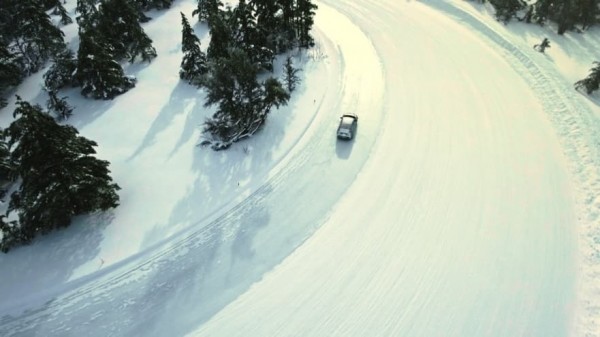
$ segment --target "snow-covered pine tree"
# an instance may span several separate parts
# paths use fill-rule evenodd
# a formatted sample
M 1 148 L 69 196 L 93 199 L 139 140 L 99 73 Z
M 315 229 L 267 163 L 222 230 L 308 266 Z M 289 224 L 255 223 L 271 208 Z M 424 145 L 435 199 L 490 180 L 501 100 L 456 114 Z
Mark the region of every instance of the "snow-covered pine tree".
M 3 248 L 7 248 L 7 241 L 13 245 L 30 242 L 36 236 L 69 225 L 73 216 L 117 207 L 119 198 L 116 192 L 120 187 L 113 182 L 108 168 L 109 162 L 95 158 L 95 142 L 78 135 L 77 130 L 71 126 L 58 124 L 39 107 L 18 99 L 14 113 L 16 120 L 6 129 L 12 162 L 16 164 L 17 172 L 21 179 L 21 184 L 18 190 L 12 194 L 8 212 L 17 212 L 20 224 L 4 234 L 2 241 Z
M 289 49 L 290 43 L 286 37 L 285 30 L 283 29 L 282 8 L 279 1 L 265 0 L 250 0 L 249 4 L 253 7 L 253 14 L 256 18 L 256 22 L 258 33 L 256 38 L 258 44 L 266 47 L 275 54 L 284 52 Z
M 259 106 L 259 116 L 262 120 L 262 125 L 266 120 L 267 116 L 270 112 L 273 107 L 279 108 L 281 105 L 285 105 L 289 100 L 290 96 L 288 92 L 284 89 L 282 83 L 274 77 L 268 77 L 262 84 L 262 96 L 261 103 Z
M 62 52 L 55 56 L 52 65 L 47 72 L 43 75 L 45 87 L 47 90 L 54 91 L 73 84 L 73 75 L 77 67 L 77 61 L 74 56 L 73 52 L 66 47 Z
M 77 60 L 77 68 L 74 75 L 74 82 L 82 88 L 82 95 L 99 99 L 111 99 L 118 95 L 122 94 L 135 86 L 135 79 L 131 77 L 125 76 L 122 68 L 119 63 L 114 60 L 109 46 L 91 32 L 88 33 L 80 32 L 80 42 Z
M 18 222 L 14 221 L 8 221 L 6 215 L 2 214 L 0 217 L 0 232 L 3 234 L 0 240 L 0 249 L 3 253 L 7 253 L 12 247 L 16 246 L 25 241 L 19 230 Z
M 282 50 L 279 50 L 279 52 L 283 52 L 293 48 L 297 41 L 296 22 L 296 9 L 295 0 L 279 0 L 278 2 L 280 5 L 281 14 L 281 18 L 279 30 L 279 34 L 280 42 L 282 46 Z
M 495 9 L 496 13 L 495 14 L 496 18 L 506 24 L 517 14 L 517 12 L 527 7 L 527 3 L 522 0 L 489 0 L 489 1 Z
M 64 33 L 59 29 L 53 25 L 48 14 L 44 10 L 43 5 L 37 0 L 20 1 L 18 0 L 3 0 L 3 7 L 9 10 L 10 15 L 5 18 L 9 21 L 5 23 L 10 31 L 7 42 L 9 49 L 14 50 L 20 61 L 20 67 L 25 76 L 37 71 L 52 56 L 65 48 L 64 38 Z
M 293 62 L 291 56 L 288 56 L 284 65 L 283 76 L 283 81 L 287 89 L 290 93 L 295 89 L 300 80 L 299 76 L 296 74 L 301 70 L 293 67 Z
M 299 46 L 303 48 L 308 48 L 314 46 L 314 40 L 310 33 L 311 30 L 314 23 L 314 17 L 316 13 L 317 6 L 310 0 L 296 0 L 296 10 L 295 15 L 297 24 L 296 26 L 298 39 L 299 41 Z
M 97 17 L 98 11 L 97 4 L 98 0 L 77 0 L 76 7 L 76 12 L 80 14 L 76 18 L 79 25 L 79 30 L 88 31 L 94 29 L 97 24 Z
M 561 1 L 549 0 L 537 0 L 534 4 L 533 18 L 536 23 L 543 24 L 549 19 L 557 23 L 557 33 L 560 35 L 564 34 L 567 30 L 574 28 L 574 27 L 578 20 L 579 13 L 579 5 L 572 1 L 568 0 Z
M 147 11 L 153 9 L 169 9 L 172 4 L 173 0 L 135 0 L 138 4 L 141 9 L 145 11 Z
M 586 1 L 581 1 L 579 4 L 579 13 L 578 23 L 582 24 L 582 29 L 586 29 L 597 23 L 600 16 L 600 0 L 588 0 Z
M 64 120 L 68 119 L 72 115 L 73 107 L 70 106 L 66 100 L 67 97 L 58 98 L 56 91 L 50 90 L 48 93 L 49 97 L 47 101 L 47 109 L 55 115 L 58 120 Z
M 145 33 L 139 22 L 139 17 L 136 10 L 128 0 L 106 0 L 101 3 L 99 10 L 97 30 L 105 42 L 111 46 L 115 59 L 120 60 L 126 58 L 132 63 L 138 55 L 144 61 L 150 61 L 157 56 L 155 48 L 152 45 L 152 40 Z
M 251 6 L 244 0 L 239 0 L 238 5 L 234 8 L 228 21 L 232 31 L 233 41 L 235 47 L 243 49 L 251 59 L 259 68 L 271 71 L 273 70 L 273 65 L 274 53 L 272 49 L 268 48 L 265 31 L 259 29 Z
M 40 4 L 42 5 L 44 10 L 47 11 L 54 8 L 58 4 L 56 3 L 62 1 L 60 0 L 39 0 Z
M 203 81 L 203 77 L 208 73 L 207 59 L 205 54 L 201 50 L 200 45 L 200 41 L 192 29 L 187 19 L 183 13 L 181 13 L 182 21 L 182 47 L 183 57 L 179 74 L 180 78 L 191 84 L 200 85 Z
M 229 57 L 229 49 L 233 44 L 233 34 L 230 26 L 222 14 L 217 14 L 212 18 L 210 32 L 211 37 L 207 51 L 207 57 L 209 61 L 214 62 L 218 61 L 220 59 Z
M 56 15 L 60 16 L 60 23 L 63 25 L 67 25 L 73 22 L 73 21 L 64 7 L 60 0 L 56 0 L 56 4 L 53 11 L 53 14 Z
M 235 142 L 253 135 L 265 122 L 268 114 L 274 105 L 278 107 L 289 100 L 289 95 L 278 80 L 270 78 L 261 84 L 257 80 L 257 68 L 250 60 L 247 54 L 241 49 L 231 48 L 229 57 L 220 60 L 220 62 L 213 63 L 212 75 L 207 86 L 207 99 L 205 106 L 219 105 L 213 116 L 206 121 L 204 131 L 209 135 L 203 143 L 217 150 L 225 149 Z
M 138 11 L 139 21 L 143 23 L 143 22 L 147 22 L 151 20 L 151 17 L 146 16 L 144 12 L 154 9 L 160 10 L 163 9 L 169 9 L 172 4 L 172 0 L 134 0 L 134 4 Z
M 251 43 L 256 33 L 256 22 L 251 7 L 247 4 L 245 0 L 239 0 L 237 6 L 233 9 L 230 22 L 233 28 L 233 38 L 237 46 L 244 46 Z
M 595 64 L 590 71 L 590 74 L 586 78 L 576 82 L 574 85 L 577 90 L 585 90 L 588 95 L 592 93 L 600 88 L 600 62 L 596 61 L 592 63 Z
M 61 16 L 61 24 L 66 25 L 72 23 L 72 19 L 68 16 L 68 14 L 61 1 L 62 0 L 40 0 L 43 7 L 45 11 L 53 10 L 51 11 L 52 15 L 57 15 Z
M 220 0 L 197 0 L 198 2 L 196 9 L 192 12 L 192 16 L 198 16 L 198 22 L 211 22 L 212 18 L 218 14 L 223 4 Z
M 11 54 L 6 46 L 0 40 L 0 108 L 6 107 L 6 100 L 3 95 L 6 90 L 14 86 L 18 85 L 21 81 L 23 75 L 20 69 L 17 64 L 15 56 Z
M 12 165 L 10 157 L 11 157 L 9 146 L 4 135 L 5 131 L 6 130 L 0 129 L 0 181 L 2 182 L 13 181 L 15 178 L 15 167 Z M 0 198 L 4 198 L 4 191 L 0 191 Z

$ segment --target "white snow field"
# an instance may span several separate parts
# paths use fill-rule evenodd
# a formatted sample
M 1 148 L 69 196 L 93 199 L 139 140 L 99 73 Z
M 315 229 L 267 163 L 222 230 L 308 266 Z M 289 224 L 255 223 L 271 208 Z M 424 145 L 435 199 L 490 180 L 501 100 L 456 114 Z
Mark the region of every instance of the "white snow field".
M 44 237 L 0 257 L 0 336 L 13 336 L 174 336 L 416 336 L 507 337 L 600 336 L 600 111 L 598 94 L 587 97 L 573 90 L 572 83 L 586 76 L 600 46 L 600 29 L 557 36 L 551 28 L 515 23 L 505 26 L 495 21 L 488 7 L 464 1 L 333 0 L 319 1 L 314 33 L 318 45 L 312 50 L 292 54 L 302 67 L 303 81 L 287 107 L 274 111 L 262 133 L 221 153 L 198 147 L 201 124 L 213 111 L 203 107 L 203 92 L 179 81 L 181 11 L 191 18 L 195 0 L 176 0 L 171 10 L 149 13 L 154 19 L 143 26 L 160 54 L 152 63 L 126 66 L 126 72 L 138 76 L 138 87 L 109 102 L 82 99 L 76 89 L 63 92 L 77 108 L 71 121 L 83 135 L 99 142 L 98 157 L 110 161 L 113 179 L 121 185 L 121 204 L 115 211 L 77 218 L 70 228 Z M 339 116 L 347 111 L 359 114 L 358 137 L 349 143 L 334 138 Z M 39 73 L 30 77 L 17 91 L 24 99 L 43 104 Z M 530 48 L 546 35 L 553 43 L 544 55 Z M 76 25 L 69 25 L 64 30 L 76 50 Z M 205 25 L 195 26 L 205 48 L 209 38 Z M 10 122 L 13 104 L 0 113 L 2 126 Z M 67 2 L 72 12 L 75 1 Z

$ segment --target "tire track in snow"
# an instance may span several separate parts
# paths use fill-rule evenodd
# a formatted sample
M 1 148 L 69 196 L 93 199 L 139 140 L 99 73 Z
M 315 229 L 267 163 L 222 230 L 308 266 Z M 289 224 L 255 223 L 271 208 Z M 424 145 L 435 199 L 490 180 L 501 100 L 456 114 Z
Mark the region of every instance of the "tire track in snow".
M 532 52 L 529 46 L 517 45 L 506 36 L 450 2 L 430 1 L 421 3 L 451 16 L 464 25 L 472 29 L 508 60 L 511 65 L 529 84 L 540 100 L 560 139 L 572 173 L 576 180 L 581 197 L 577 200 L 578 206 L 580 237 L 580 257 L 583 261 L 579 277 L 579 312 L 572 316 L 576 319 L 574 334 L 578 336 L 595 337 L 600 335 L 600 258 L 600 127 L 592 111 L 583 104 L 579 95 L 573 88 L 572 83 L 567 83 L 554 67 L 536 53 Z
M 32 336 L 42 332 L 46 336 L 167 336 L 177 336 L 210 317 L 261 277 L 267 271 L 286 257 L 318 228 L 331 207 L 347 189 L 368 159 L 377 137 L 383 115 L 379 96 L 360 97 L 359 93 L 368 89 L 383 94 L 383 79 L 377 55 L 369 41 L 346 19 L 345 27 L 336 27 L 326 20 L 317 20 L 317 24 L 331 41 L 327 42 L 329 52 L 338 52 L 338 57 L 331 59 L 332 67 L 340 67 L 342 78 L 332 77 L 313 127 L 308 130 L 295 148 L 272 171 L 269 179 L 249 196 L 213 218 L 179 234 L 141 253 L 99 272 L 77 280 L 43 295 L 52 299 L 37 308 L 12 316 L 6 315 L 0 321 L 0 336 Z M 339 109 L 349 112 L 372 111 L 362 117 L 358 137 L 354 143 L 338 144 L 334 137 Z M 257 231 L 246 257 L 235 259 L 228 256 L 228 250 L 233 250 L 245 240 L 245 231 Z M 289 214 L 277 204 L 295 202 L 298 206 L 293 214 Z M 303 203 L 301 199 L 317 195 L 322 202 L 315 206 L 312 200 Z M 350 42 L 340 37 L 350 30 L 357 30 Z M 335 190 L 323 189 L 332 181 L 339 187 Z M 255 218 L 264 224 L 244 223 L 245 219 Z M 175 314 L 188 310 L 191 316 Z M 281 236 L 280 231 L 290 232 Z M 266 226 L 257 229 L 253 225 Z M 170 307 L 178 308 L 171 313 Z M 329 11 L 329 15 L 340 15 Z M 20 308 L 9 308 L 16 312 Z

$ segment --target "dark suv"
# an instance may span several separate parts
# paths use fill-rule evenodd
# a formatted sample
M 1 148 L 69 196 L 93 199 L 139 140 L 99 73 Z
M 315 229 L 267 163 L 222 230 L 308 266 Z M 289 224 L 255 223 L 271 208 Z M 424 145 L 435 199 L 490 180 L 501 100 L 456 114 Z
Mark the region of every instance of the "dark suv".
M 340 117 L 340 122 L 337 131 L 337 139 L 343 139 L 350 140 L 354 138 L 356 132 L 357 126 L 358 116 L 355 114 L 345 114 Z

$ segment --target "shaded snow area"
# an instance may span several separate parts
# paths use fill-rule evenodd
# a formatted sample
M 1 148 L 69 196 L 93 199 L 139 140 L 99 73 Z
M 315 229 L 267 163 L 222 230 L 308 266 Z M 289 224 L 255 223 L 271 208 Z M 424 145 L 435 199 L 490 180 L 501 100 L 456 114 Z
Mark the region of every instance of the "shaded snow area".
M 159 54 L 152 63 L 124 65 L 126 74 L 138 77 L 137 87 L 111 101 L 84 100 L 76 89 L 61 92 L 75 108 L 71 122 L 83 135 L 98 142 L 98 157 L 110 161 L 113 179 L 120 185 L 121 206 L 110 212 L 78 217 L 72 226 L 0 256 L 0 336 L 246 337 L 287 336 L 535 337 L 571 336 L 600 337 L 600 95 L 585 96 L 573 90 L 573 82 L 586 77 L 600 49 L 600 29 L 557 36 L 551 27 L 497 23 L 488 7 L 464 1 L 320 0 L 313 33 L 317 44 L 312 50 L 291 53 L 303 79 L 287 106 L 272 112 L 262 132 L 219 153 L 198 146 L 203 121 L 215 110 L 203 106 L 206 93 L 179 81 L 181 12 L 191 18 L 195 0 L 179 0 L 167 11 L 150 11 L 151 21 L 143 25 Z M 336 141 L 335 132 L 341 113 L 356 113 L 359 117 L 357 137 L 352 142 Z M 17 90 L 24 99 L 44 104 L 40 72 L 27 79 Z M 77 50 L 77 26 L 64 27 L 71 48 Z M 205 25 L 194 26 L 205 50 L 210 37 Z M 552 45 L 543 55 L 531 47 L 547 36 Z M 1 126 L 10 124 L 14 100 L 0 114 Z M 280 77 L 283 56 L 275 66 Z M 73 15 L 74 0 L 66 5 Z

